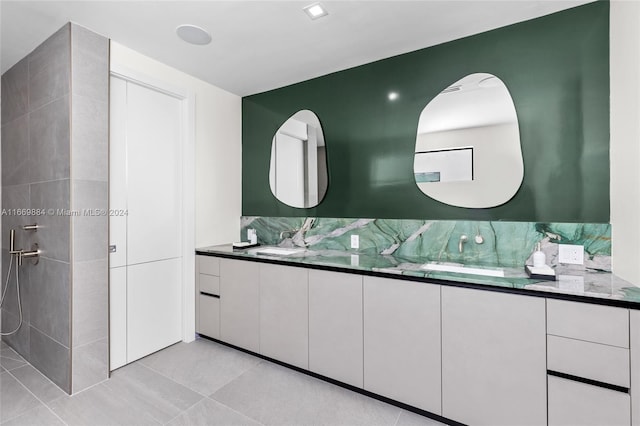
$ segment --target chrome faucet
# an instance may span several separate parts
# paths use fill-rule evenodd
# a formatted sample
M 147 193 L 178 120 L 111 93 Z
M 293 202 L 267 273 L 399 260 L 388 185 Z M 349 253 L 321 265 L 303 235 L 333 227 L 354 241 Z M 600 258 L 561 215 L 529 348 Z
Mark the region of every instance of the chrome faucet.
M 15 229 L 10 229 L 9 248 L 9 255 L 15 255 L 17 259 L 18 266 L 22 266 L 24 258 L 31 258 L 33 263 L 33 264 L 37 264 L 39 260 L 39 256 L 41 252 L 39 248 L 37 243 L 32 244 L 32 250 L 16 249 L 15 246 Z M 27 230 L 35 230 L 37 227 L 37 225 L 32 225 L 34 226 Z
M 291 230 L 286 230 L 281 232 L 280 235 L 280 239 L 288 238 L 292 238 L 299 230 L 300 229 L 293 229 Z M 286 234 L 286 238 L 285 236 Z
M 463 247 L 464 243 L 466 243 L 468 239 L 467 235 L 464 235 L 464 234 L 460 236 L 458 245 L 459 253 L 463 253 Z

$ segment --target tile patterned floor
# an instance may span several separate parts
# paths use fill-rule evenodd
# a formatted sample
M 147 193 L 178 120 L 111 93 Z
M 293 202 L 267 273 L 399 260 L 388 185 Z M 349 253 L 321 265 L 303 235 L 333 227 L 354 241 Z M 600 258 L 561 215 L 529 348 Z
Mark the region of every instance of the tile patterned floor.
M 0 342 L 0 426 L 74 425 L 86 426 L 113 425 L 137 426 L 142 425 L 342 425 L 439 426 L 438 422 L 274 364 L 210 341 L 199 339 L 189 344 L 179 343 L 116 371 L 110 379 L 73 396 L 69 396 L 54 385 L 5 344 Z

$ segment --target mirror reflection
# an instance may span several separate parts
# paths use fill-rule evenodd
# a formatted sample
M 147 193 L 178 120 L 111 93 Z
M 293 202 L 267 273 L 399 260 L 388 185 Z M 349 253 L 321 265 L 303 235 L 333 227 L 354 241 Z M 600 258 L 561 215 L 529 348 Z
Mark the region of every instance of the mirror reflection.
M 473 180 L 473 147 L 461 147 L 457 148 L 419 152 L 415 153 L 414 167 L 416 171 L 414 172 L 417 183 L 436 182 L 465 181 Z
M 309 110 L 301 110 L 290 117 L 277 131 L 272 140 L 272 144 L 269 177 L 271 191 L 278 200 L 292 207 L 301 208 L 308 208 L 317 206 L 325 196 L 328 184 L 327 166 L 325 140 L 320 122 L 316 114 Z
M 514 104 L 508 89 L 498 77 L 485 73 L 473 73 L 447 87 L 424 108 L 419 119 L 414 161 L 414 175 L 416 184 L 423 193 L 441 202 L 458 207 L 483 208 L 498 206 L 510 200 L 518 190 L 523 180 L 524 170 L 518 122 Z

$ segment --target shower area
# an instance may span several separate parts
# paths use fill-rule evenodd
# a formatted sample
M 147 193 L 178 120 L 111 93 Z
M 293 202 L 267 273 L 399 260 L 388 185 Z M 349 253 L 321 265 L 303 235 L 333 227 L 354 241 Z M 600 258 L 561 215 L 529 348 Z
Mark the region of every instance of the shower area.
M 108 378 L 108 222 L 109 39 L 69 22 L 1 76 L 1 106 L 2 298 L 0 321 L 3 355 L 12 349 L 67 393 L 75 393 Z

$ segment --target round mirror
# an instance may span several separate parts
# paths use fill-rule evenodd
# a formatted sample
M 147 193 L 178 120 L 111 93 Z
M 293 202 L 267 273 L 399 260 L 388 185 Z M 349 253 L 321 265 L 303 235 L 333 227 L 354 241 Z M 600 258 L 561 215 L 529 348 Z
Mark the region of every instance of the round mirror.
M 327 165 L 324 135 L 320 122 L 316 114 L 309 110 L 300 110 L 283 123 L 277 131 L 272 140 L 269 179 L 271 191 L 278 200 L 292 207 L 301 208 L 308 208 L 317 206 L 325 196 L 328 184 Z
M 524 168 L 517 117 L 513 101 L 504 83 L 495 75 L 484 73 L 474 73 L 467 76 L 447 87 L 424 108 L 419 119 L 414 161 L 414 173 L 416 184 L 423 193 L 441 202 L 454 206 L 470 208 L 484 208 L 493 207 L 506 203 L 516 194 L 523 180 Z

